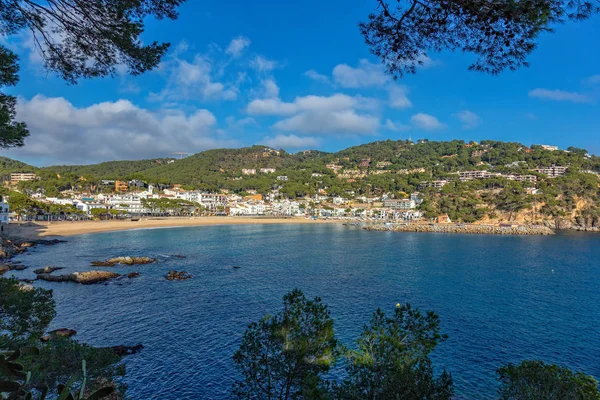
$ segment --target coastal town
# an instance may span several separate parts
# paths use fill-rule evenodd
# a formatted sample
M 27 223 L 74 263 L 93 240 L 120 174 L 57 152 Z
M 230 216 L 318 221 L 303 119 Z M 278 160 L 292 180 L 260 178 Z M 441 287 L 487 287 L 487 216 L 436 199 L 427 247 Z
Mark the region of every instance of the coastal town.
M 577 179 L 577 174 L 598 177 L 599 173 L 590 155 L 578 149 L 579 155 L 552 145 L 520 146 L 513 151 L 522 159 L 501 165 L 491 160 L 491 154 L 512 144 L 495 143 L 459 142 L 389 142 L 399 148 L 399 155 L 387 159 L 360 156 L 328 156 L 319 158 L 321 164 L 299 164 L 294 171 L 279 167 L 284 156 L 279 150 L 257 146 L 240 150 L 260 159 L 263 167 L 219 168 L 218 177 L 224 176 L 220 190 L 199 189 L 188 180 L 180 183 L 167 183 L 158 179 L 127 179 L 126 175 L 116 179 L 95 179 L 87 175 L 71 175 L 75 181 L 51 196 L 42 184 L 54 175 L 59 180 L 63 178 L 60 172 L 45 172 L 44 179 L 35 172 L 15 171 L 3 176 L 4 193 L 0 209 L 0 222 L 17 221 L 137 220 L 142 218 L 198 217 L 306 218 L 316 220 L 339 220 L 393 222 L 421 222 L 441 224 L 482 222 L 488 225 L 538 223 L 532 219 L 528 222 L 490 217 L 506 211 L 531 208 L 531 201 L 545 202 L 552 184 L 570 173 Z M 441 161 L 430 167 L 398 168 L 398 158 L 416 151 L 450 145 L 450 155 L 438 150 L 436 156 Z M 576 160 L 580 165 L 540 162 L 536 165 L 523 160 L 534 156 L 540 159 L 559 160 L 566 157 Z M 452 166 L 460 153 L 467 157 L 470 168 Z M 188 160 L 169 159 L 155 163 L 178 167 Z M 502 204 L 502 196 L 512 195 L 521 205 Z M 313 155 L 310 150 L 284 157 L 308 157 Z M 383 190 L 385 184 L 397 186 L 396 190 Z M 442 206 L 452 196 L 458 196 L 447 207 Z M 440 173 L 441 162 L 449 164 Z M 471 200 L 464 202 L 465 196 L 476 196 Z M 391 146 L 383 141 L 379 146 Z
M 140 180 L 124 181 L 103 180 L 102 184 L 108 188 L 113 188 L 112 193 L 102 193 L 95 195 L 88 193 L 79 193 L 71 190 L 60 193 L 60 197 L 47 197 L 41 193 L 32 193 L 27 196 L 39 204 L 65 206 L 58 216 L 40 208 L 36 214 L 11 212 L 6 196 L 2 201 L 0 211 L 1 222 L 34 220 L 43 221 L 52 218 L 68 220 L 119 218 L 133 218 L 143 216 L 165 217 L 174 216 L 257 216 L 335 218 L 349 217 L 370 219 L 411 220 L 421 219 L 424 214 L 416 209 L 423 202 L 419 192 L 411 193 L 408 198 L 394 199 L 385 194 L 379 197 L 354 196 L 354 193 L 348 193 L 346 197 L 326 195 L 324 190 L 319 194 L 299 199 L 283 199 L 277 186 L 265 196 L 249 188 L 244 196 L 224 191 L 216 194 L 197 190 L 185 190 L 178 183 L 171 186 L 148 184 Z M 36 180 L 35 174 L 13 173 L 9 183 L 14 184 L 24 180 Z M 286 178 L 279 175 L 278 181 Z

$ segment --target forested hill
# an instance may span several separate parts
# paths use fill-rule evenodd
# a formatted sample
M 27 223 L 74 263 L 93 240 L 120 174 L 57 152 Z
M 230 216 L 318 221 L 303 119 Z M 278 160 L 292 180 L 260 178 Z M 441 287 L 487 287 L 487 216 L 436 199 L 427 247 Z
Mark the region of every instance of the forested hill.
M 0 176 L 4 176 L 14 172 L 35 172 L 38 168 L 29 165 L 20 161 L 19 161 L 4 157 L 0 157 Z
M 556 164 L 586 170 L 600 170 L 600 157 L 587 155 L 587 150 L 570 148 L 565 151 L 547 151 L 538 146 L 529 147 L 519 143 L 491 141 L 483 141 L 477 144 L 457 140 L 444 142 L 425 141 L 416 144 L 406 141 L 387 140 L 364 144 L 333 153 L 329 153 L 313 150 L 292 154 L 262 146 L 255 146 L 237 149 L 217 149 L 205 151 L 183 159 L 155 159 L 128 161 L 112 161 L 89 165 L 66 165 L 38 168 L 0 156 L 0 174 L 5 175 L 12 172 L 44 172 L 62 175 L 87 176 L 99 179 L 126 179 L 137 178 L 168 183 L 177 183 L 189 185 L 207 185 L 241 176 L 241 169 L 276 168 L 278 174 L 303 170 L 313 172 L 328 173 L 327 164 L 335 163 L 344 169 L 362 168 L 370 171 L 379 170 L 395 171 L 405 169 L 424 168 L 433 179 L 453 171 L 475 169 L 491 169 L 504 170 L 509 167 L 512 172 L 524 171 Z
M 10 159 L 0 159 L 3 173 L 35 171 L 40 179 L 19 183 L 18 190 L 44 193 L 48 196 L 59 196 L 61 191 L 73 190 L 85 193 L 110 192 L 115 188 L 101 184 L 102 179 L 120 180 L 141 179 L 148 183 L 181 184 L 186 188 L 216 192 L 222 190 L 243 194 L 253 190 L 264 195 L 274 191 L 281 198 L 297 198 L 319 194 L 355 199 L 385 195 L 400 199 L 415 191 L 422 191 L 425 200 L 420 208 L 428 218 L 447 212 L 452 220 L 465 222 L 508 220 L 544 222 L 566 219 L 582 227 L 600 228 L 600 191 L 599 187 L 600 157 L 588 154 L 586 150 L 571 147 L 565 150 L 509 142 L 489 141 L 467 143 L 459 140 L 440 142 L 421 141 L 417 142 L 385 140 L 353 147 L 334 153 L 311 150 L 293 154 L 263 146 L 255 146 L 238 149 L 218 149 L 205 151 L 183 159 L 168 159 L 108 162 L 83 166 L 55 166 L 38 169 Z M 457 171 L 491 171 L 484 179 L 460 180 Z M 552 176 L 541 168 L 553 166 L 564 167 Z M 445 181 L 443 188 L 433 181 Z
M 150 159 L 146 160 L 122 161 L 115 161 L 103 162 L 98 164 L 82 165 L 62 165 L 43 168 L 46 171 L 51 171 L 60 174 L 73 174 L 81 176 L 92 176 L 99 179 L 118 179 L 133 176 L 140 173 L 143 176 L 146 172 L 168 163 L 172 159 Z
M 513 163 L 512 169 L 524 170 L 553 165 L 566 165 L 588 170 L 600 169 L 600 157 L 588 155 L 585 149 L 570 148 L 565 151 L 547 151 L 538 146 L 529 147 L 519 143 L 491 141 L 483 141 L 477 145 L 458 140 L 443 142 L 426 141 L 415 144 L 405 141 L 386 140 L 356 146 L 334 153 L 311 150 L 292 154 L 262 146 L 255 146 L 237 149 L 217 149 L 205 151 L 183 159 L 156 159 L 125 161 L 112 161 L 88 165 L 63 165 L 38 168 L 4 157 L 0 157 L 0 173 L 44 171 L 82 176 L 88 175 L 101 179 L 125 179 L 135 177 L 159 180 L 172 183 L 199 184 L 208 176 L 216 174 L 224 178 L 240 176 L 243 168 L 273 168 L 280 169 L 311 168 L 320 173 L 328 163 L 336 163 L 345 168 L 357 168 L 361 162 L 368 161 L 368 170 L 383 169 L 390 170 L 424 168 L 432 172 L 432 176 L 458 170 L 500 168 Z M 378 162 L 390 163 L 382 167 L 376 167 Z

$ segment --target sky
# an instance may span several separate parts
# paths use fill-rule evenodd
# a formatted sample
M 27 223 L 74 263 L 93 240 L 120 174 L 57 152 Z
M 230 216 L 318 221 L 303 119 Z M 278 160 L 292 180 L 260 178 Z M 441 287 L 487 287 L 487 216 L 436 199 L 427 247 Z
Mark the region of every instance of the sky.
M 600 15 L 586 22 L 559 26 L 555 33 L 542 35 L 527 68 L 492 76 L 466 70 L 474 58 L 471 54 L 441 52 L 428 54 L 417 73 L 395 81 L 386 75 L 378 59 L 371 55 L 357 27 L 376 6 L 376 0 L 357 0 L 351 3 L 340 0 L 291 2 L 272 0 L 213 0 L 200 2 L 191 0 L 181 7 L 178 21 L 148 20 L 142 39 L 146 42 L 157 40 L 171 43 L 170 51 L 156 70 L 134 78 L 121 72 L 115 77 L 80 81 L 77 85 L 70 85 L 45 70 L 27 32 L 2 40 L 21 56 L 21 82 L 6 92 L 18 96 L 18 118 L 28 124 L 31 134 L 20 149 L 1 150 L 0 154 L 39 166 L 62 164 L 86 164 L 109 160 L 173 157 L 173 152 L 196 153 L 207 149 L 262 144 L 292 152 L 308 149 L 335 151 L 354 145 L 385 139 L 474 140 L 490 139 L 525 143 L 581 147 L 600 155 L 600 54 L 596 40 L 600 35 Z

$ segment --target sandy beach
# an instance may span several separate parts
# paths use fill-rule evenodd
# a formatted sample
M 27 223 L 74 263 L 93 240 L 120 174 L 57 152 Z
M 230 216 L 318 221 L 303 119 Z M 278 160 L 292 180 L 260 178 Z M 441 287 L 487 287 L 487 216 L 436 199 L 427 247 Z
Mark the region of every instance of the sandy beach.
M 275 224 L 309 224 L 342 223 L 338 220 L 308 219 L 303 217 L 287 218 L 243 217 L 189 217 L 187 218 L 143 218 L 138 221 L 122 220 L 98 221 L 35 222 L 25 223 L 11 223 L 7 230 L 9 235 L 24 238 L 61 237 L 92 233 L 154 228 L 225 225 Z

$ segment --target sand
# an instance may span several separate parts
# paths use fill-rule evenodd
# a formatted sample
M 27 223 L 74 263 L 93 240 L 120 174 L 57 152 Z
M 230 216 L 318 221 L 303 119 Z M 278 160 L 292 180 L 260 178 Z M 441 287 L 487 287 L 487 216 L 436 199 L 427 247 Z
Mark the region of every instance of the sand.
M 315 220 L 302 217 L 284 218 L 249 217 L 190 217 L 186 218 L 143 218 L 138 221 L 122 220 L 98 221 L 75 221 L 51 222 L 11 223 L 8 229 L 10 235 L 24 238 L 61 237 L 92 233 L 155 228 L 199 226 L 226 225 L 282 224 L 309 224 L 342 223 L 338 220 L 327 220 L 319 219 Z

